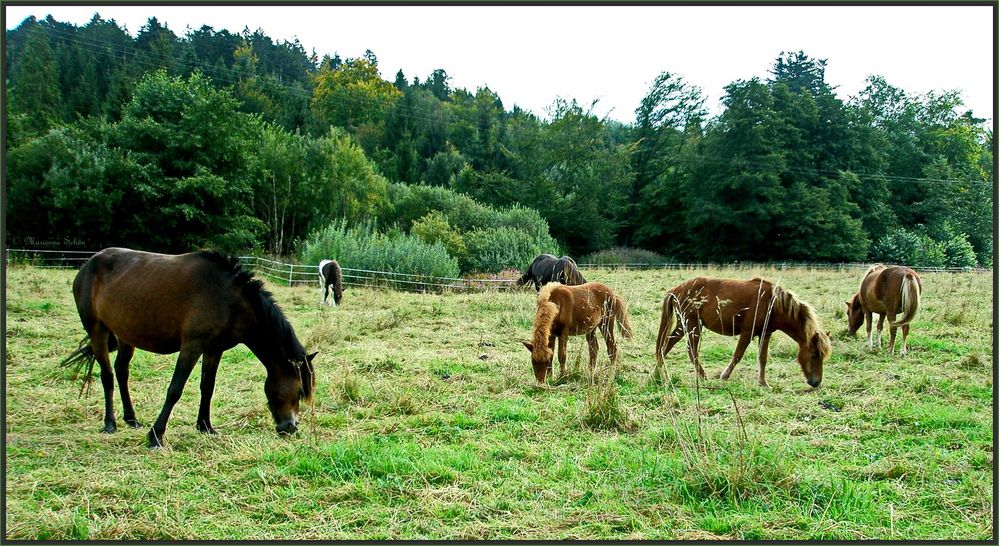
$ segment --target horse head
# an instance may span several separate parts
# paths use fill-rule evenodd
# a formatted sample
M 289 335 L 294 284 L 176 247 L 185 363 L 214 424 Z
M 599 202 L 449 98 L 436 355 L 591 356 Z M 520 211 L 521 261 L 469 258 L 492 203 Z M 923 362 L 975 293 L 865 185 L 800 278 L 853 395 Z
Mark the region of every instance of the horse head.
M 305 356 L 304 360 L 299 362 L 286 361 L 278 365 L 267 365 L 267 376 L 264 387 L 265 392 L 276 429 L 279 434 L 294 434 L 297 430 L 301 402 L 311 403 L 315 382 L 314 368 L 312 362 L 317 352 Z
M 860 295 L 858 291 L 849 301 L 845 302 L 847 309 L 848 330 L 849 334 L 854 335 L 864 323 L 864 314 L 860 299 Z
M 828 334 L 824 332 L 813 332 L 807 340 L 799 344 L 799 350 L 797 358 L 807 382 L 813 388 L 818 387 L 822 380 L 823 367 L 824 361 L 828 358 L 831 353 L 831 346 Z
M 532 360 L 532 365 L 536 379 L 539 384 L 544 384 L 548 374 L 552 369 L 554 352 L 550 347 L 543 345 L 537 346 L 529 342 L 522 342 L 525 347 L 531 352 Z

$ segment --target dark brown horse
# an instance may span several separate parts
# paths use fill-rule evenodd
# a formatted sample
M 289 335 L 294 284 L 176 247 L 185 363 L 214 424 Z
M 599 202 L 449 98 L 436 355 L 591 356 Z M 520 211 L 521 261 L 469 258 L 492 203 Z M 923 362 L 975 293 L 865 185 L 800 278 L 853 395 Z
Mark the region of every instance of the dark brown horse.
M 333 291 L 333 305 L 338 306 L 341 302 L 343 293 L 342 274 L 339 264 L 334 260 L 325 259 L 321 261 L 318 267 L 319 271 L 320 283 L 324 291 L 322 303 L 326 303 L 329 295 L 329 290 L 332 285 Z
M 736 364 L 740 361 L 753 337 L 760 337 L 758 384 L 766 387 L 765 369 L 770 339 L 774 331 L 782 331 L 799 344 L 797 360 L 809 385 L 816 388 L 822 380 L 823 364 L 832 351 L 828 335 L 821 331 L 815 311 L 806 303 L 799 300 L 793 293 L 758 277 L 748 281 L 698 277 L 680 284 L 669 292 L 663 302 L 661 321 L 656 346 L 657 369 L 663 367 L 663 357 L 686 334 L 688 338 L 688 354 L 700 377 L 705 378 L 705 373 L 699 361 L 698 348 L 702 327 L 723 335 L 740 336 L 730 363 L 720 376 L 723 380 L 729 378 Z
M 551 282 L 557 282 L 567 285 L 581 285 L 587 282 L 580 272 L 576 263 L 570 256 L 563 256 L 557 259 L 550 254 L 541 254 L 534 259 L 525 272 L 517 281 L 517 287 L 532 282 L 537 290 Z
M 565 375 L 566 351 L 569 336 L 585 335 L 589 348 L 589 367 L 594 368 L 598 350 L 596 330 L 600 329 L 604 338 L 608 355 L 612 363 L 616 363 L 617 349 L 613 329 L 616 319 L 620 332 L 627 338 L 632 338 L 632 329 L 628 318 L 626 302 L 618 296 L 607 286 L 598 282 L 592 282 L 577 286 L 566 286 L 556 282 L 542 286 L 537 299 L 537 311 L 533 325 L 532 342 L 522 342 L 532 355 L 532 363 L 536 379 L 540 385 L 552 371 L 555 343 L 558 339 L 558 354 L 560 365 L 560 376 Z
M 177 255 L 164 255 L 111 247 L 94 255 L 78 272 L 72 288 L 80 317 L 88 336 L 63 364 L 87 366 L 91 371 L 95 360 L 100 364 L 105 403 L 104 433 L 117 431 L 113 407 L 114 373 L 118 378 L 125 422 L 136 429 L 142 426 L 137 420 L 128 389 L 129 362 L 136 348 L 160 354 L 180 352 L 163 407 L 148 435 L 150 448 L 162 445 L 167 422 L 198 359 L 202 356 L 201 399 L 196 427 L 202 432 L 215 433 L 210 420 L 210 406 L 221 353 L 243 342 L 265 366 L 267 373 L 264 390 L 278 433 L 295 433 L 301 401 L 311 402 L 314 386 L 313 354 L 307 356 L 292 327 L 259 280 L 252 279 L 252 274 L 242 269 L 237 259 L 206 251 Z M 119 351 L 112 371 L 108 352 Z
M 874 342 L 872 335 L 873 313 L 879 313 L 877 346 L 881 347 L 881 336 L 885 319 L 888 318 L 890 333 L 889 354 L 893 353 L 897 329 L 901 325 L 902 333 L 900 355 L 907 354 L 906 341 L 912 321 L 919 307 L 921 292 L 921 280 L 916 272 L 907 267 L 897 266 L 886 266 L 878 264 L 870 268 L 865 275 L 857 292 L 847 303 L 848 331 L 853 336 L 866 321 L 869 347 L 874 349 Z M 902 318 L 895 319 L 900 313 Z

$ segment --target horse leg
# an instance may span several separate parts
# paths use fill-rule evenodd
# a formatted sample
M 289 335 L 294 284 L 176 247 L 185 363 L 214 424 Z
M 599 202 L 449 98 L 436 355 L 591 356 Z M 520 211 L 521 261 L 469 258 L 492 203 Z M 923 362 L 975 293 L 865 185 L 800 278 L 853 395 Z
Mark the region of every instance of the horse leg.
M 689 330 L 688 335 L 688 354 L 695 367 L 695 369 L 700 378 L 705 379 L 706 377 L 704 370 L 699 361 L 699 335 L 700 331 L 699 328 Z
M 877 348 L 881 348 L 882 344 L 881 339 L 886 315 L 880 313 L 877 327 L 878 333 L 877 344 Z
M 739 339 L 730 363 L 720 375 L 720 379 L 727 380 L 733 371 L 735 366 L 742 358 L 752 338 L 752 327 L 743 330 L 740 334 Z
M 568 334 L 564 333 L 557 338 L 558 342 L 558 358 L 560 366 L 560 376 L 565 375 L 567 356 L 567 352 Z
M 663 367 L 664 363 L 664 356 L 669 353 L 673 346 L 683 338 L 683 330 L 681 326 L 678 326 L 670 335 L 661 353 L 657 354 L 657 369 Z
M 604 338 L 607 352 L 609 358 L 612 366 L 616 366 L 617 354 L 617 347 L 614 335 L 615 321 L 611 300 L 604 303 L 603 317 L 601 319 L 599 327 Z
M 142 424 L 138 422 L 130 396 L 128 385 L 129 375 L 129 367 L 130 361 L 134 354 L 135 347 L 124 343 L 119 340 L 118 353 L 115 360 L 114 369 L 117 378 L 123 409 L 123 418 L 126 423 L 133 428 L 141 428 Z
M 113 406 L 114 374 L 110 362 L 108 348 L 108 339 L 110 332 L 100 325 L 96 325 L 91 335 L 91 345 L 94 355 L 100 366 L 101 372 L 101 380 L 104 394 L 105 408 L 104 426 L 101 432 L 108 433 L 114 433 L 117 429 Z
M 593 368 L 594 369 L 598 353 L 598 343 L 594 329 L 586 334 L 586 339 L 589 351 L 589 369 L 592 373 Z
M 760 337 L 759 372 L 758 380 L 761 387 L 769 387 L 765 377 L 765 369 L 768 357 L 768 347 L 772 333 L 765 333 Z
M 607 323 L 606 329 L 604 332 L 604 338 L 608 355 L 611 361 L 612 367 L 616 367 L 617 356 L 618 356 L 617 346 L 614 333 L 614 319 L 612 314 Z
M 213 395 L 218 367 L 221 357 L 221 353 L 205 353 L 202 363 L 201 380 L 200 386 L 201 398 L 196 426 L 199 431 L 210 434 L 216 434 L 216 430 L 212 427 L 210 418 L 211 400 Z
M 902 326 L 902 336 L 901 343 L 900 356 L 904 356 L 907 352 L 906 342 L 910 326 L 907 324 Z
M 891 325 L 895 322 L 895 315 L 888 316 L 889 330 L 889 345 L 888 354 L 894 354 L 894 349 L 896 336 L 898 328 L 899 327 Z
M 149 448 L 162 447 L 166 426 L 172 409 L 179 399 L 196 362 L 201 355 L 200 351 L 187 348 L 182 348 L 170 383 L 168 387 L 164 406 L 148 434 Z
M 865 314 L 866 332 L 867 330 L 868 345 L 869 349 L 873 349 L 874 347 L 872 327 L 873 329 L 873 313 L 869 311 L 866 311 Z

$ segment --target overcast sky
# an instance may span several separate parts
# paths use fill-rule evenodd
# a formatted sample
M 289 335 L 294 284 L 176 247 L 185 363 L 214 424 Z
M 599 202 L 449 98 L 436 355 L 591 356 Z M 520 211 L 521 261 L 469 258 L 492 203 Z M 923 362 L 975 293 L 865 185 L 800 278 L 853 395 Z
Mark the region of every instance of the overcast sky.
M 718 113 L 724 85 L 743 78 L 764 77 L 781 51 L 803 51 L 812 58 L 827 59 L 826 80 L 844 101 L 864 88 L 867 76 L 882 75 L 889 83 L 912 94 L 957 89 L 976 116 L 993 120 L 993 8 L 989 6 L 607 6 L 519 7 L 493 6 L 223 6 L 68 6 L 38 7 L 4 5 L 7 29 L 14 28 L 28 15 L 84 25 L 95 11 L 125 27 L 134 36 L 152 15 L 179 35 L 203 25 L 236 33 L 260 28 L 275 41 L 299 39 L 307 52 L 357 58 L 370 48 L 377 56 L 382 77 L 391 81 L 400 68 L 411 81 L 415 75 L 423 79 L 438 67 L 451 75 L 451 86 L 473 90 L 486 85 L 499 95 L 508 110 L 515 104 L 544 116 L 557 96 L 587 105 L 598 99 L 594 113 L 629 123 L 634 121 L 634 112 L 653 79 L 662 71 L 672 71 L 703 90 L 712 113 Z

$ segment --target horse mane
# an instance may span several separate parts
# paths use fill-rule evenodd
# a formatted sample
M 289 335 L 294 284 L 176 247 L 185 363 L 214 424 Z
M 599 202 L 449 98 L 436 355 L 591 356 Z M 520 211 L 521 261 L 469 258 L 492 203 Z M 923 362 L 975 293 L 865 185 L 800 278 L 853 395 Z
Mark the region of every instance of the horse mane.
M 264 288 L 262 280 L 255 278 L 253 272 L 244 268 L 238 257 L 225 255 L 213 250 L 203 250 L 195 253 L 201 258 L 217 266 L 221 272 L 229 276 L 233 285 L 237 287 L 250 304 L 257 319 L 265 326 L 277 332 L 283 361 L 288 362 L 297 367 L 301 373 L 304 397 L 309 400 L 312 396 L 313 378 L 311 366 L 306 356 L 306 352 L 297 337 L 292 326 L 275 300 L 272 293 Z
M 573 285 L 579 285 L 587 283 L 579 270 L 577 265 L 571 257 L 565 256 L 559 260 L 563 262 L 563 275 L 567 283 Z
M 874 272 L 877 270 L 885 269 L 887 267 L 883 264 L 875 264 L 870 267 L 862 278 L 861 285 L 862 285 L 864 280 Z
M 801 323 L 803 330 L 804 339 L 807 343 L 816 334 L 821 332 L 821 328 L 816 311 L 810 304 L 799 299 L 794 292 L 774 285 L 773 292 L 774 308 L 781 312 L 791 321 Z M 827 342 L 820 344 L 820 349 L 826 356 L 832 350 Z
M 540 355 L 545 359 L 549 358 L 552 351 L 548 345 L 552 325 L 559 311 L 558 306 L 550 300 L 551 293 L 556 288 L 562 286 L 561 283 L 553 282 L 545 285 L 539 292 L 537 300 L 538 307 L 533 326 L 533 344 L 535 353 L 540 351 Z

